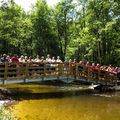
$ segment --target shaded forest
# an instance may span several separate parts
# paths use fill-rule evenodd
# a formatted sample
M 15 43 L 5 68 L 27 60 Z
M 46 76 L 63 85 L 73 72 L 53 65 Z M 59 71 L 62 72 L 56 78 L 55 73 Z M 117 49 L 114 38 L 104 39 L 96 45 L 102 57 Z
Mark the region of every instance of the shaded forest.
M 36 4 L 32 6 L 32 10 L 26 13 L 21 7 L 14 2 L 14 0 L 9 0 L 7 3 L 3 0 L 0 6 L 0 55 L 5 53 L 11 55 L 15 54 L 19 55 L 23 54 L 24 55 L 31 55 L 36 56 L 34 55 L 46 56 L 48 53 L 54 56 L 60 55 L 62 59 L 71 59 L 75 58 L 79 61 L 80 60 L 85 60 L 93 62 L 107 65 L 111 64 L 115 65 L 120 66 L 120 7 L 120 0 L 76 0 L 76 2 L 73 0 L 62 0 L 55 6 L 50 8 L 45 0 L 38 0 Z

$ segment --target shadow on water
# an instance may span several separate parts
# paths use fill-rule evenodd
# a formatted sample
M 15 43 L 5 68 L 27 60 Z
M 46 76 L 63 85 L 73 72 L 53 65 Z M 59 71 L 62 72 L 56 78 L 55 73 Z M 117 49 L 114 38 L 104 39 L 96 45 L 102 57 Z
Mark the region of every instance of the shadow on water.
M 7 88 L 9 92 L 7 93 L 6 94 L 7 97 L 12 99 L 15 100 L 30 100 L 43 99 L 56 98 L 60 98 L 76 96 L 85 95 L 90 95 L 94 93 L 93 90 L 89 89 L 82 89 L 82 87 L 79 89 L 75 89 L 78 88 L 78 83 L 75 87 L 75 84 L 66 84 L 65 82 L 61 81 L 58 81 L 58 80 L 56 81 L 49 81 L 34 83 L 29 83 L 16 85 L 15 87 L 13 86 L 7 86 Z
M 34 100 L 39 99 L 46 99 L 55 98 L 53 99 L 57 98 L 61 98 L 74 96 L 87 95 L 89 96 L 90 95 L 95 93 L 91 90 L 77 90 L 65 91 L 67 90 L 63 91 L 56 91 L 41 93 L 43 92 L 39 93 L 41 92 L 37 93 L 32 93 L 31 91 L 27 90 L 24 91 L 23 89 L 23 91 L 19 89 L 10 89 L 11 93 L 10 93 L 6 95 L 10 97 L 14 100 L 32 100 L 36 99 Z
M 11 86 L 13 87 L 8 86 L 7 88 L 9 92 L 6 92 L 7 99 L 8 98 L 10 98 L 14 100 L 34 100 L 38 99 L 38 100 L 40 99 L 61 98 L 76 96 L 83 96 L 81 95 L 89 96 L 93 95 L 97 93 L 100 94 L 100 92 L 93 90 L 88 88 L 88 86 L 85 88 L 81 85 L 79 83 L 75 84 L 67 84 L 63 82 L 59 81 L 55 82 L 57 81 L 50 82 L 52 81 L 45 81 L 47 82 L 36 83 L 32 83 L 22 84 L 16 85 L 15 87 Z M 52 88 L 51 86 L 52 84 Z M 80 90 L 79 88 L 80 86 Z

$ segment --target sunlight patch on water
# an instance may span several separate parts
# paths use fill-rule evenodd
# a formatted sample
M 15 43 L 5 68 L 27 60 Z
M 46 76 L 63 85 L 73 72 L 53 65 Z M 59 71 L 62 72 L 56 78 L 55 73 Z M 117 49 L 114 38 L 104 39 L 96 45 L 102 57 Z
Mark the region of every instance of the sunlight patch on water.
M 60 87 L 60 90 L 64 90 L 62 91 L 67 90 L 67 91 L 74 90 L 80 90 L 84 89 L 84 87 L 78 86 L 63 86 L 65 87 Z
M 94 94 L 94 96 L 106 97 L 109 98 L 113 97 L 113 95 L 101 94 Z

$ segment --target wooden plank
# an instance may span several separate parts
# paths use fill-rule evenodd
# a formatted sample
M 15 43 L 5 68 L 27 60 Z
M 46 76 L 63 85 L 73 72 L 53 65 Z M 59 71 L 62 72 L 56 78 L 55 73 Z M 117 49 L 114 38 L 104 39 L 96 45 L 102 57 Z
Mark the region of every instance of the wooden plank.
M 8 80 L 7 79 L 8 67 L 8 63 L 5 63 L 5 69 L 4 76 L 4 80 Z
M 15 67 L 17 68 L 8 67 L 8 71 L 11 70 L 15 70 L 19 68 Z
M 16 72 L 8 72 L 7 75 L 13 75 L 13 74 L 17 75 L 18 74 L 17 70 Z
M 32 67 L 32 66 L 27 69 L 29 69 L 33 70 L 40 69 L 44 69 L 44 67 L 40 67 L 38 66 Z

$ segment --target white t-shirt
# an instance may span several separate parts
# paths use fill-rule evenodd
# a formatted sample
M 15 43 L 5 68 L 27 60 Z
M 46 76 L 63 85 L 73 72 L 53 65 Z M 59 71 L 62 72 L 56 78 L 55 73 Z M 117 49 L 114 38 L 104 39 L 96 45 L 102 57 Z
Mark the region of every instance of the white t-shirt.
M 51 63 L 52 59 L 51 61 L 51 58 L 46 58 L 46 62 Z

